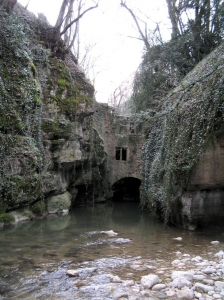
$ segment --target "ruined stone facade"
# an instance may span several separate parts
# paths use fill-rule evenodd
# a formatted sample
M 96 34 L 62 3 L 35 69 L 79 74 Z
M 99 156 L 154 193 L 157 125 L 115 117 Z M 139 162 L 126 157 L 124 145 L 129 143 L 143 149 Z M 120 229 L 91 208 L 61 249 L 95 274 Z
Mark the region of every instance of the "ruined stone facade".
M 141 158 L 142 154 L 142 147 L 145 141 L 145 136 L 141 128 L 137 126 L 130 118 L 116 115 L 114 112 L 113 108 L 105 104 L 98 104 L 95 106 L 94 123 L 98 132 L 102 138 L 104 142 L 105 146 L 105 150 L 107 154 L 108 166 L 108 179 L 111 186 L 117 181 L 123 178 L 127 177 L 131 177 L 141 179 L 142 174 L 141 169 L 142 162 Z

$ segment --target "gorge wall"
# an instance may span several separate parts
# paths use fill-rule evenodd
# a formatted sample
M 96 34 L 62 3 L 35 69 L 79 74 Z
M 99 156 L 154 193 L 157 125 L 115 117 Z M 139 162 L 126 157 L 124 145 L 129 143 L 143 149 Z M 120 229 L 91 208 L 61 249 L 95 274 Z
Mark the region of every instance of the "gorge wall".
M 1 221 L 6 221 L 9 216 L 4 213 L 9 212 L 17 219 L 28 219 L 36 215 L 40 216 L 49 213 L 66 213 L 73 202 L 91 202 L 99 201 L 107 197 L 106 156 L 102 140 L 93 125 L 93 116 L 95 103 L 94 96 L 94 89 L 78 66 L 76 60 L 70 52 L 66 53 L 64 59 L 58 58 L 42 38 L 49 28 L 48 24 L 41 21 L 17 3 L 12 13 L 8 13 L 2 9 L 0 13 L 1 25 L 0 36 L 0 111 L 0 207 Z

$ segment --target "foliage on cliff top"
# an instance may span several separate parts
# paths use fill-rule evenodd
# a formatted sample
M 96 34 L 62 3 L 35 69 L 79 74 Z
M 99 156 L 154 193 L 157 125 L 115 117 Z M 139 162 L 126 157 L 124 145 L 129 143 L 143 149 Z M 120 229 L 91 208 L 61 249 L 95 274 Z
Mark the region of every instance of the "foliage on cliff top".
M 142 62 L 135 76 L 132 96 L 131 101 L 134 112 L 150 109 L 159 110 L 161 106 L 161 99 L 165 96 L 174 88 L 179 85 L 180 81 L 203 59 L 223 42 L 224 34 L 224 0 L 213 1 L 201 0 L 188 0 L 182 1 L 170 0 L 166 0 L 168 10 L 168 14 L 171 22 L 172 35 L 170 41 L 163 41 L 158 23 L 154 31 L 148 32 L 139 32 L 145 45 L 145 52 L 143 56 Z
M 145 119 L 150 130 L 147 141 L 143 149 L 143 178 L 141 188 L 141 201 L 142 205 L 147 206 L 150 210 L 155 211 L 159 208 L 163 210 L 165 222 L 169 220 L 170 204 L 178 198 L 188 186 L 192 172 L 197 164 L 201 156 L 212 141 L 224 128 L 224 44 L 223 44 L 196 66 L 197 67 L 183 79 L 177 88 L 170 92 L 168 96 L 163 99 L 163 106 L 161 111 L 156 114 L 149 111 L 135 116 L 139 119 Z

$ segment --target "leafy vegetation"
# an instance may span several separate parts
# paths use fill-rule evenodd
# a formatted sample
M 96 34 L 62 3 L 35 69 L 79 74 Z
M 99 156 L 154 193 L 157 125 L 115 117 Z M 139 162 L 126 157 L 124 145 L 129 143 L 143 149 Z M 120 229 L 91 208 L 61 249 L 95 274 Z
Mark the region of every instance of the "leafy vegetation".
M 172 206 L 188 187 L 194 168 L 209 145 L 211 145 L 218 135 L 224 132 L 224 107 L 223 103 L 224 87 L 224 43 L 219 48 L 212 53 L 209 57 L 201 62 L 196 69 L 188 74 L 177 88 L 170 92 L 168 96 L 164 99 L 163 108 L 160 112 L 149 117 L 147 122 L 150 129 L 147 141 L 143 149 L 143 178 L 141 188 L 141 202 L 143 206 L 147 206 L 150 210 L 155 212 L 162 211 L 165 222 L 169 221 L 170 214 Z
M 158 111 L 161 107 L 162 98 L 171 90 L 176 87 L 187 74 L 204 58 L 222 43 L 224 35 L 224 2 L 220 0 L 216 1 L 198 0 L 189 0 L 185 1 L 167 0 L 169 14 L 172 26 L 172 36 L 171 40 L 163 43 L 158 26 L 154 36 L 148 36 L 147 40 L 151 47 L 146 47 L 142 62 L 136 74 L 134 82 L 133 95 L 131 100 L 134 113 L 143 110 L 152 109 Z

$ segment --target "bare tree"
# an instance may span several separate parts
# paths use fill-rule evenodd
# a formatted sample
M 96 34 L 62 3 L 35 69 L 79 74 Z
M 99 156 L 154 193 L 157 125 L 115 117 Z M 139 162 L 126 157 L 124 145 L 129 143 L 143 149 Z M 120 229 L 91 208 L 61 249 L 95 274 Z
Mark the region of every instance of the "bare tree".
M 139 23 L 140 22 L 144 22 L 138 18 L 133 11 L 133 10 L 128 7 L 125 0 L 121 0 L 121 6 L 125 8 L 131 15 L 137 27 L 137 29 L 141 37 L 142 41 L 143 41 L 147 51 L 149 51 L 150 47 L 150 46 L 147 36 L 147 25 L 144 21 L 145 28 L 145 32 L 143 32 Z
M 66 34 L 73 24 L 77 23 L 87 12 L 92 10 L 98 7 L 99 0 L 96 2 L 97 1 L 92 1 L 95 5 L 81 11 L 82 6 L 83 8 L 82 1 L 83 0 L 78 0 L 76 1 L 78 6 L 78 11 L 76 16 L 74 16 L 74 10 L 73 12 L 74 4 L 75 0 L 63 0 L 58 16 L 55 26 L 56 31 L 56 35 L 58 38 Z

